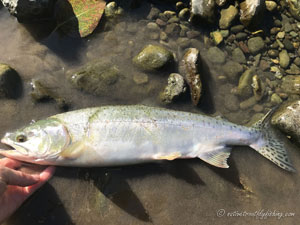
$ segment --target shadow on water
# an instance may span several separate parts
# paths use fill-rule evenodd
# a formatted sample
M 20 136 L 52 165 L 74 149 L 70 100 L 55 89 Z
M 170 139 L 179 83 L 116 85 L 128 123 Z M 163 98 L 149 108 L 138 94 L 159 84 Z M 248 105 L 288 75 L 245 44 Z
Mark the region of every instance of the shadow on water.
M 215 112 L 214 100 L 213 99 L 213 94 L 212 90 L 214 90 L 215 89 L 214 84 L 215 86 L 213 79 L 212 80 L 212 75 L 208 66 L 201 56 L 200 57 L 200 62 L 201 62 L 199 66 L 199 73 L 201 74 L 202 90 L 202 95 L 199 102 L 199 107 L 204 113 L 211 114 Z
M 28 224 L 29 225 L 42 224 L 46 225 L 59 224 L 69 225 L 74 224 L 65 209 L 62 202 L 57 195 L 55 190 L 50 184 L 46 183 L 43 187 L 27 200 L 25 204 L 17 210 L 17 211 L 7 222 L 7 224 L 20 225 L 24 225 Z
M 55 5 L 53 18 L 32 23 L 24 23 L 22 24 L 30 33 L 35 40 L 45 45 L 46 46 L 57 55 L 65 60 L 75 62 L 79 57 L 80 50 L 85 47 L 85 40 L 80 37 L 79 30 L 79 24 L 72 7 L 68 0 L 58 0 Z

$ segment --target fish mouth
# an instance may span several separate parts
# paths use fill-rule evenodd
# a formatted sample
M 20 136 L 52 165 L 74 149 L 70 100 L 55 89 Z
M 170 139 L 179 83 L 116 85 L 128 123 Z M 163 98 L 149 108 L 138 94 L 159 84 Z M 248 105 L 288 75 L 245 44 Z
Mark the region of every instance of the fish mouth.
M 20 147 L 12 143 L 4 137 L 4 138 L 1 139 L 1 143 L 5 145 L 6 148 L 7 146 L 7 149 L 0 149 L 0 154 L 7 155 L 14 154 L 12 155 L 18 154 L 27 155 L 27 150 L 22 147 Z

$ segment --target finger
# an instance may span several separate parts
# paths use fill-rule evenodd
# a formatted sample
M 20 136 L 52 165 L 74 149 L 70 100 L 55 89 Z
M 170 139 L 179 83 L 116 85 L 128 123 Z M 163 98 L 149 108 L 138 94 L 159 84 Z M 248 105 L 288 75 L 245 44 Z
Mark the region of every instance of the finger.
M 8 168 L 4 167 L 0 167 L 0 179 L 8 185 L 27 186 L 32 185 L 38 182 L 40 178 L 39 175 L 31 175 L 18 171 Z
M 29 195 L 36 191 L 39 188 L 44 184 L 53 176 L 55 171 L 55 167 L 54 166 L 50 166 L 48 167 L 40 174 L 40 178 L 39 182 L 31 186 L 27 187 L 26 186 L 27 192 Z
M 7 158 L 2 158 L 4 159 L 0 159 L 0 166 L 2 166 L 14 169 L 19 167 L 21 166 L 21 162 L 13 159 Z

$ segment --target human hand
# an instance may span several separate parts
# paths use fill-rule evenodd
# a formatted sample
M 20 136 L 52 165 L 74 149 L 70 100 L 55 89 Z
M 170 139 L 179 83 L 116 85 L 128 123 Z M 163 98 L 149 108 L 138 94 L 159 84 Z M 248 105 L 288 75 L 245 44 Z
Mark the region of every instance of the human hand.
M 4 158 L 0 160 L 0 224 L 17 210 L 26 199 L 39 188 L 51 178 L 55 171 L 55 167 L 51 166 L 46 168 L 45 170 L 38 174 L 33 175 L 15 170 L 23 164 L 21 162 L 8 158 Z

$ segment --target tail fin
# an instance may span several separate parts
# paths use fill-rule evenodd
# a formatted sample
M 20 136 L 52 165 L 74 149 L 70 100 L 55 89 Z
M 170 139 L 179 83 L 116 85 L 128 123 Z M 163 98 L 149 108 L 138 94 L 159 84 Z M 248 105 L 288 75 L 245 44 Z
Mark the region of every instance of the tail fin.
M 262 136 L 256 143 L 249 145 L 254 149 L 262 155 L 280 167 L 288 171 L 294 172 L 296 171 L 293 166 L 291 162 L 285 149 L 285 144 L 283 140 L 283 135 L 280 135 L 278 131 L 271 127 L 270 121 L 271 117 L 275 110 L 276 109 L 272 109 L 259 121 L 252 126 L 252 128 L 260 132 L 261 132 Z

